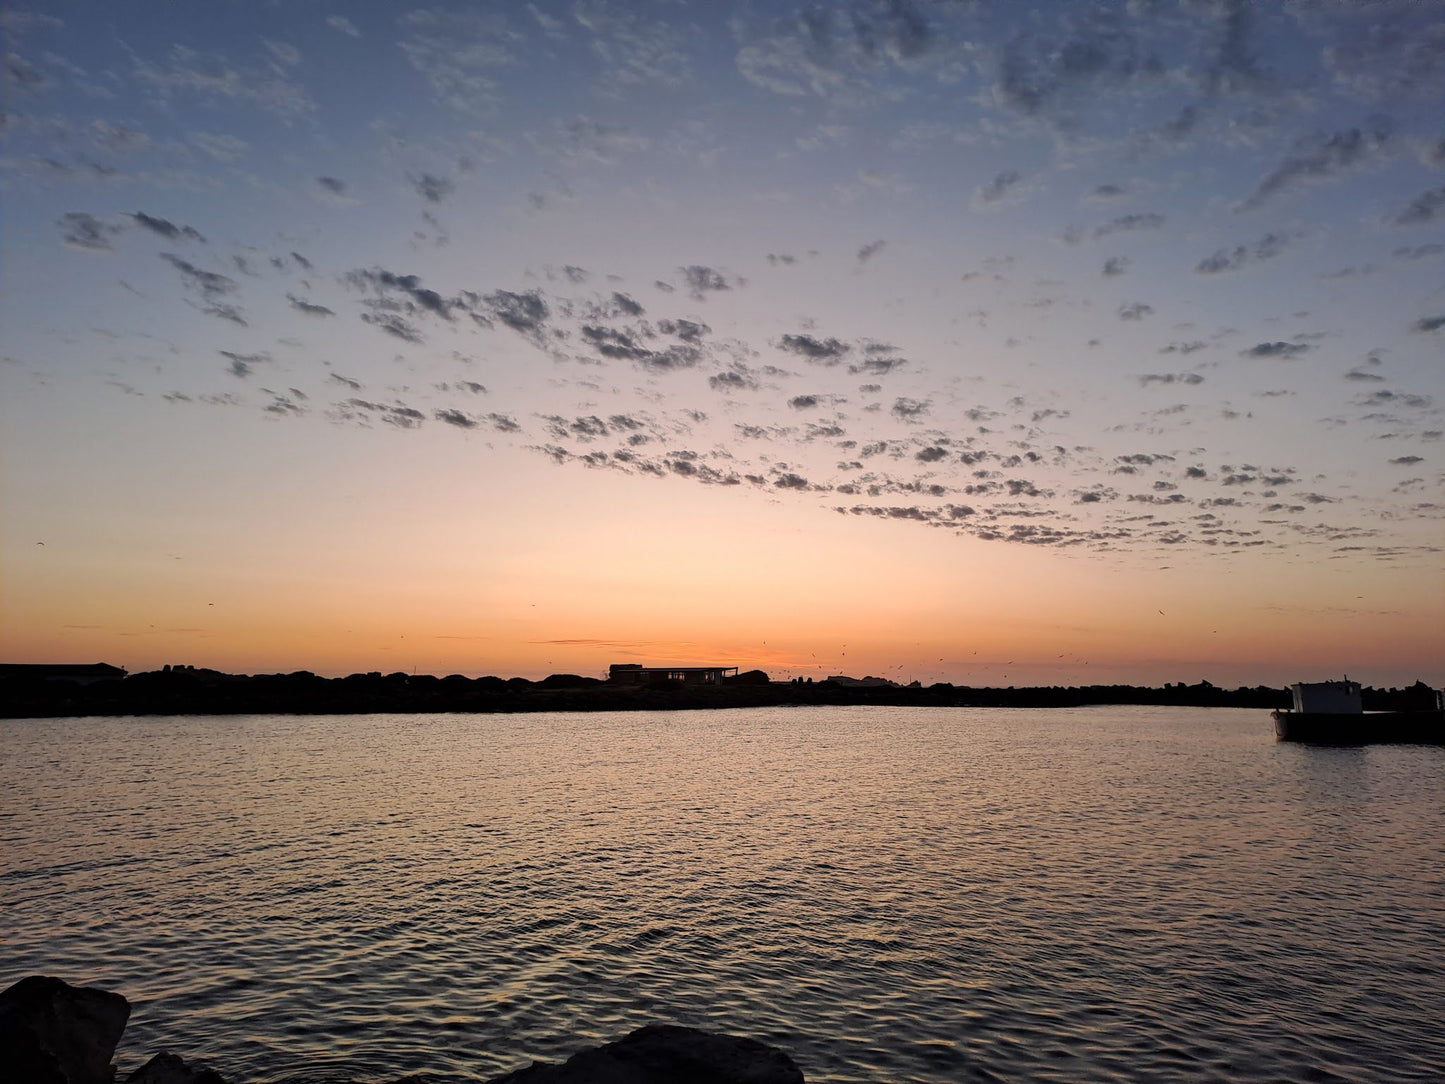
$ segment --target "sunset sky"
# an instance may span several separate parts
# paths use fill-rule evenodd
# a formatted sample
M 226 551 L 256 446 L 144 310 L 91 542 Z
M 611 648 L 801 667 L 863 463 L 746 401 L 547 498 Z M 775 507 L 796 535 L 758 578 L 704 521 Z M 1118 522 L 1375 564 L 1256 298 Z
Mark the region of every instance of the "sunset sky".
M 10 662 L 187 663 L 237 672 L 602 673 L 611 661 L 759 666 L 777 677 L 842 673 L 982 685 L 1184 681 L 1236 685 L 1350 676 L 1376 685 L 1445 680 L 1445 4 L 1425 0 L 768 3 L 600 2 L 459 4 L 222 0 L 198 4 L 50 1 L 4 8 L 3 295 L 0 299 L 0 658 Z

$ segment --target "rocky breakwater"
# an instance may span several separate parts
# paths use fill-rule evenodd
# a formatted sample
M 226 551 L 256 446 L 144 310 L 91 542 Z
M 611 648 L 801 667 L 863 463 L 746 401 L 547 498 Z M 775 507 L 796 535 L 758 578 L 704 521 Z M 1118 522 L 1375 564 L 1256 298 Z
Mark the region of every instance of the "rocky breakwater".
M 0 993 L 0 1084 L 115 1084 L 114 1055 L 130 1013 L 129 1003 L 118 993 L 74 987 L 54 977 L 31 976 Z M 803 1074 L 785 1052 L 754 1040 L 671 1025 L 651 1025 L 637 1030 L 618 1041 L 583 1050 L 558 1065 L 537 1062 L 495 1080 L 490 1084 L 803 1084 Z M 174 1053 L 162 1051 L 125 1078 L 125 1084 L 228 1084 L 219 1072 L 204 1065 L 190 1064 Z M 425 1078 L 402 1077 L 397 1084 Z M 345 1084 L 331 1076 L 331 1084 Z

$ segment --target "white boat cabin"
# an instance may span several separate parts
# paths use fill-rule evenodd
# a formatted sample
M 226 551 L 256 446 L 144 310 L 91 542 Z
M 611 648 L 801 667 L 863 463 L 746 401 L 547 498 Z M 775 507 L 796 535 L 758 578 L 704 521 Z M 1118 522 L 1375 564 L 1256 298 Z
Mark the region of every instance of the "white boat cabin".
M 1293 711 L 1300 713 L 1331 714 L 1358 714 L 1363 711 L 1359 683 L 1346 680 L 1315 683 L 1296 683 L 1291 686 L 1293 697 Z

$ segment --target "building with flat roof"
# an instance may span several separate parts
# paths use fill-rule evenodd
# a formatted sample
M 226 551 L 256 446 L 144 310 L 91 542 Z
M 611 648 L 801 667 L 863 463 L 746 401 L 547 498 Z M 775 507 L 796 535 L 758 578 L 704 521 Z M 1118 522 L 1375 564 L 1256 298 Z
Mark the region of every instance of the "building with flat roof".
M 738 675 L 738 666 L 679 666 L 647 667 L 640 664 L 612 664 L 609 668 L 609 682 L 615 684 L 647 684 L 655 682 L 673 682 L 690 685 L 721 685 L 727 677 Z

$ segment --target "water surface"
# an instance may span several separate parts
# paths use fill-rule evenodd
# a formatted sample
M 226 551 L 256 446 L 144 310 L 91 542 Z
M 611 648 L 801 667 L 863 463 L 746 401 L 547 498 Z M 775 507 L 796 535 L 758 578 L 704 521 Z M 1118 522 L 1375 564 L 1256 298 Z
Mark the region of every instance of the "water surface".
M 209 1060 L 235 1082 L 337 1072 L 376 1081 L 415 1071 L 480 1079 L 660 1020 L 730 1030 L 783 1045 L 813 1081 L 1437 1081 L 1445 1077 L 1445 749 L 1414 747 L 1325 749 L 1275 743 L 1264 711 L 1128 707 L 1042 711 L 857 707 L 602 714 L 0 720 L 0 985 L 38 972 L 124 992 L 135 1007 L 120 1054 L 123 1073 L 160 1047 Z

